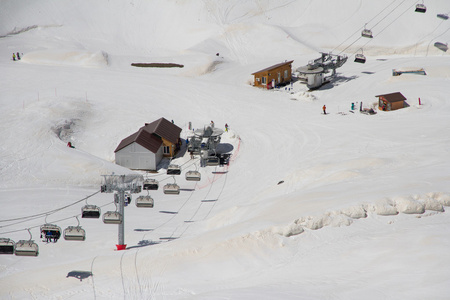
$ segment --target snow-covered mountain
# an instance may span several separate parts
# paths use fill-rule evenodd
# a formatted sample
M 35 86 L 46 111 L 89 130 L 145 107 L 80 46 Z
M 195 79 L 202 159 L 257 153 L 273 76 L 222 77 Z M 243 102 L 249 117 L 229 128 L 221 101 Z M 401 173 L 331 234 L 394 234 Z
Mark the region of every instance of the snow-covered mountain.
M 0 1 L 0 160 L 0 239 L 29 240 L 28 228 L 39 247 L 39 257 L 0 256 L 0 299 L 390 299 L 447 299 L 450 289 L 448 250 L 450 245 L 449 192 L 450 54 L 434 46 L 436 41 L 447 45 L 450 39 L 450 21 L 436 15 L 450 13 L 450 2 L 442 0 L 426 1 L 426 13 L 415 12 L 416 1 L 328 1 L 318 0 L 180 1 L 105 1 Z M 112 194 L 98 193 L 104 174 L 128 174 L 133 172 L 114 163 L 114 150 L 120 141 L 144 125 L 162 116 L 182 128 L 182 139 L 192 136 L 189 124 L 198 129 L 213 120 L 220 129 L 227 123 L 231 129 L 223 135 L 222 144 L 233 152 L 229 167 L 201 167 L 187 155 L 174 160 L 186 170 L 199 169 L 203 180 L 195 183 L 165 175 L 164 169 L 149 175 L 164 184 L 176 180 L 182 189 L 180 196 L 164 195 L 161 189 L 151 193 L 156 205 L 151 209 L 137 208 L 134 203 L 125 210 L 125 231 L 126 251 L 115 251 L 117 227 L 98 220 L 79 218 L 87 240 L 44 243 L 39 236 L 39 226 L 51 222 L 63 228 L 76 225 L 82 205 L 97 204 L 103 212 L 116 210 Z M 294 70 L 320 56 L 320 51 L 347 55 L 349 59 L 332 82 L 311 93 L 301 81 L 294 82 L 291 89 L 260 90 L 252 86 L 253 72 L 286 60 L 294 60 Z M 378 111 L 376 95 L 400 92 L 407 98 L 408 107 L 390 112 Z M 161 62 L 183 64 L 183 68 L 132 68 L 131 63 Z M 416 69 L 423 68 L 427 75 L 407 74 L 392 77 L 392 69 Z M 376 107 L 377 115 L 369 115 L 350 110 L 353 102 L 358 107 Z M 354 55 L 363 51 L 368 61 L 364 64 L 353 63 Z M 372 29 L 374 39 L 360 37 L 362 28 Z M 21 61 L 12 61 L 12 54 L 19 52 Z M 325 103 L 329 115 L 320 114 Z M 70 141 L 76 149 L 65 146 Z

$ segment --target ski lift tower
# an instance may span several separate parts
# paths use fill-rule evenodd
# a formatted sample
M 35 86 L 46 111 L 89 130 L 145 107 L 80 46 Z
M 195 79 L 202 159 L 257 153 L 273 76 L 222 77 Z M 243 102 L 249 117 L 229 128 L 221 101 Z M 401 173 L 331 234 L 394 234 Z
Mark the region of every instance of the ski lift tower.
M 205 166 L 207 161 L 212 157 L 215 157 L 217 145 L 220 143 L 221 135 L 225 132 L 221 129 L 217 128 L 216 129 L 213 124 L 206 126 L 202 129 L 198 129 L 194 131 L 194 136 L 191 140 L 189 144 L 188 151 L 192 151 L 192 152 L 197 154 L 201 154 L 201 166 Z
M 125 191 L 130 191 L 130 193 L 140 193 L 142 188 L 143 179 L 142 175 L 135 174 L 123 175 L 102 175 L 104 178 L 104 183 L 101 187 L 101 192 L 108 193 L 118 192 L 119 197 L 118 206 L 118 213 L 123 217 L 119 225 L 118 223 L 118 239 L 117 250 L 122 250 L 126 249 L 126 245 L 124 241 L 124 226 L 125 220 L 124 215 L 124 211 Z
M 332 77 L 335 77 L 336 73 L 336 69 L 342 66 L 346 62 L 348 57 L 345 55 L 336 55 L 334 54 L 321 52 L 321 57 L 318 58 L 311 61 L 305 66 L 299 67 L 296 71 L 307 78 L 307 84 L 308 88 L 313 89 L 319 88 L 323 84 L 331 80 Z M 331 69 L 332 75 L 326 78 L 325 75 L 330 72 Z

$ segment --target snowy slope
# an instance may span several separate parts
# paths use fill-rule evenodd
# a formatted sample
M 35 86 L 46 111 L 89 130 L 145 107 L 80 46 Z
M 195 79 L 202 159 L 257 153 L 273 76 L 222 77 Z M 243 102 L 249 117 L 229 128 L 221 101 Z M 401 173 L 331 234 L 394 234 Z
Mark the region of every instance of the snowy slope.
M 450 4 L 443 0 L 428 2 L 426 14 L 414 13 L 414 1 L 191 1 L 5 1 L 0 2 L 0 105 L 0 204 L 0 236 L 17 240 L 28 239 L 28 227 L 41 251 L 37 258 L 0 255 L 0 299 L 322 299 L 333 298 L 352 299 L 446 299 L 450 291 L 449 232 L 449 122 L 450 55 L 432 46 L 436 41 L 449 43 L 449 22 L 436 17 L 437 13 L 450 13 Z M 179 196 L 165 196 L 161 190 L 152 193 L 156 206 L 152 209 L 126 208 L 126 251 L 113 251 L 117 242 L 117 226 L 104 224 L 99 220 L 79 219 L 88 236 L 85 242 L 45 243 L 39 239 L 39 226 L 48 221 L 64 228 L 78 223 L 75 219 L 84 203 L 100 205 L 103 212 L 115 209 L 111 194 L 97 194 L 103 174 L 127 174 L 131 171 L 114 164 L 114 150 L 120 141 L 145 124 L 164 116 L 182 128 L 182 138 L 190 137 L 189 122 L 197 129 L 213 120 L 221 129 L 227 122 L 232 129 L 223 136 L 224 147 L 234 152 L 228 169 L 202 168 L 202 181 L 197 184 L 176 178 L 183 190 Z M 293 90 L 262 90 L 251 87 L 251 73 L 281 61 L 294 59 L 294 69 L 319 56 L 319 51 L 348 54 L 350 60 L 339 70 L 337 80 L 312 93 L 300 82 L 293 83 Z M 409 108 L 370 116 L 350 111 L 351 102 L 371 108 L 377 100 L 376 95 L 400 91 L 408 100 Z M 162 69 L 130 67 L 132 62 L 169 62 L 183 64 L 184 68 Z M 392 78 L 392 68 L 425 68 L 427 76 L 406 74 Z M 353 55 L 362 47 L 368 63 L 353 64 Z M 74 270 L 94 273 L 81 281 L 66 275 Z M 188 156 L 175 159 L 185 169 L 197 168 Z M 359 38 L 364 24 L 374 32 L 375 39 Z M 162 171 L 152 175 L 164 184 L 174 180 Z M 13 52 L 24 53 L 20 62 L 10 60 Z M 326 103 L 328 115 L 319 114 Z M 67 207 L 46 216 L 45 212 Z M 71 140 L 76 149 L 65 146 Z

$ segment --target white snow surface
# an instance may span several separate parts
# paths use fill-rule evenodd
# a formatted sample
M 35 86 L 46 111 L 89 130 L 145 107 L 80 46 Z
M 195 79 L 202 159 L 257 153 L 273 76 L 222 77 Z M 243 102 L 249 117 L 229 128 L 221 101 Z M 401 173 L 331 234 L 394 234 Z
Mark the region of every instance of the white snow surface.
M 131 1 L 2 0 L 0 8 L 0 237 L 16 241 L 29 239 L 28 228 L 39 247 L 39 257 L 0 256 L 0 299 L 449 299 L 450 291 L 450 96 L 450 55 L 433 46 L 434 42 L 450 42 L 450 21 L 435 17 L 439 13 L 450 13 L 449 0 L 426 1 L 427 13 L 414 12 L 415 1 L 323 0 Z M 183 176 L 168 177 L 164 169 L 148 175 L 164 184 L 176 180 L 182 190 L 179 196 L 164 195 L 161 188 L 150 193 L 155 200 L 155 208 L 138 208 L 133 204 L 125 208 L 125 251 L 116 251 L 117 225 L 104 225 L 100 219 L 79 219 L 87 240 L 46 243 L 39 238 L 39 226 L 47 222 L 64 228 L 76 225 L 83 204 L 96 204 L 103 212 L 115 210 L 112 194 L 98 193 L 104 174 L 130 174 L 135 172 L 114 164 L 114 150 L 122 139 L 162 116 L 182 128 L 182 139 L 192 136 L 188 124 L 198 129 L 213 120 L 218 128 L 231 127 L 222 137 L 222 150 L 232 153 L 230 166 L 198 168 L 198 159 L 190 160 L 189 155 L 180 155 L 172 161 L 183 166 Z M 293 70 L 320 56 L 320 51 L 345 54 L 350 57 L 333 82 L 311 92 L 299 80 L 286 88 L 267 90 L 252 88 L 253 72 L 286 60 L 294 60 Z M 378 111 L 376 95 L 401 91 L 410 106 L 391 112 Z M 181 63 L 184 68 L 137 68 L 130 65 L 137 62 Z M 184 180 L 184 171 L 199 169 L 203 178 L 198 184 Z M 427 75 L 408 74 L 392 77 L 392 69 L 425 69 Z M 353 63 L 354 55 L 362 48 L 368 60 L 365 64 Z M 374 32 L 374 39 L 359 38 L 365 23 Z M 375 107 L 377 115 L 359 114 L 361 102 L 364 108 Z M 21 52 L 22 60 L 12 61 L 12 52 Z M 80 280 L 70 275 L 75 273 L 88 275 Z M 320 114 L 325 103 L 329 115 Z M 358 109 L 350 112 L 352 102 Z M 75 148 L 65 146 L 70 140 Z

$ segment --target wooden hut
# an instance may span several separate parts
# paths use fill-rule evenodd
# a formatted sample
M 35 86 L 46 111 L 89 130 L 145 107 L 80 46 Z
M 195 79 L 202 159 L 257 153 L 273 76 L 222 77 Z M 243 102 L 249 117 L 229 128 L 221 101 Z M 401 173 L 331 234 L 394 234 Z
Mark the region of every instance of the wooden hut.
M 395 110 L 403 108 L 407 106 L 407 103 L 405 102 L 406 98 L 399 92 L 374 96 L 379 98 L 379 109 L 384 111 L 388 111 Z
M 151 123 L 147 123 L 136 132 L 122 140 L 117 147 L 115 151 L 115 158 L 116 164 L 132 169 L 143 170 L 156 170 L 157 165 L 163 157 L 173 157 L 180 146 L 180 136 L 181 128 L 164 118 L 161 118 Z
M 277 64 L 253 73 L 254 77 L 254 86 L 261 87 L 269 89 L 279 85 L 284 85 L 291 82 L 292 76 L 292 64 L 293 60 L 289 61 L 286 61 L 282 63 Z

